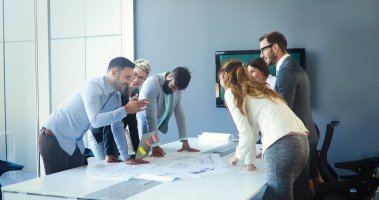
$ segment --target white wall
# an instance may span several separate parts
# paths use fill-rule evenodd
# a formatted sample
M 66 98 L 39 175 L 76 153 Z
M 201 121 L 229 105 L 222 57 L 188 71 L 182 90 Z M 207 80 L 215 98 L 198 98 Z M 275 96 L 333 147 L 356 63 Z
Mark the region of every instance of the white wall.
M 0 14 L 1 12 L 0 19 L 0 97 L 1 95 L 0 102 L 0 160 L 6 160 L 6 146 L 5 125 L 5 110 L 4 97 L 5 99 L 4 92 L 4 66 L 3 61 L 4 63 L 3 52 L 4 41 L 3 38 L 3 5 L 1 0 L 0 3 Z
M 105 75 L 109 61 L 113 58 L 124 54 L 123 47 L 134 47 L 123 43 L 130 36 L 122 32 L 126 27 L 133 31 L 132 24 L 122 24 L 127 19 L 133 19 L 133 13 L 123 14 L 122 10 L 133 6 L 133 0 L 56 0 L 52 1 L 46 0 L 0 0 L 0 93 L 2 97 L 0 101 L 0 159 L 9 161 L 24 165 L 26 170 L 36 170 L 37 162 L 37 132 L 49 115 L 45 112 L 50 112 L 57 106 L 84 81 L 95 76 Z M 133 55 L 134 51 L 129 49 L 129 53 Z M 4 14 L 4 25 L 2 18 Z
M 1 79 L 2 93 L 4 98 L 2 103 L 6 106 L 1 107 L 2 116 L 5 113 L 4 118 L 2 117 L 0 123 L 6 136 L 6 145 L 1 145 L 1 151 L 6 153 L 1 153 L 1 159 L 19 163 L 20 164 L 26 165 L 25 169 L 33 169 L 36 165 L 36 158 L 30 155 L 36 155 L 36 150 L 35 146 L 36 142 L 35 131 L 37 127 L 36 118 L 36 87 L 35 70 L 34 13 L 34 2 L 27 0 L 2 0 L 3 8 L 0 14 L 4 17 L 2 26 L 4 43 L 2 43 L 2 65 L 1 69 L 5 75 Z M 5 146 L 8 148 L 5 152 Z
M 122 55 L 121 24 L 122 19 L 121 12 L 121 0 L 56 0 L 50 2 L 51 36 L 51 88 L 52 110 L 56 107 L 78 87 L 82 83 L 88 78 L 99 76 L 105 74 L 109 61 L 114 57 Z

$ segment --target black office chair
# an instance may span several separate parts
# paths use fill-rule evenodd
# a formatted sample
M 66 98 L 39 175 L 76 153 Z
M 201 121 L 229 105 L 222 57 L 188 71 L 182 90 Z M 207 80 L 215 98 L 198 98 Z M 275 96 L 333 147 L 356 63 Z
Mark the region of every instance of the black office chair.
M 340 178 L 328 162 L 327 155 L 332 140 L 334 128 L 339 124 L 333 123 L 329 123 L 327 127 L 324 141 L 318 157 L 318 166 L 319 172 L 324 181 L 324 183 L 319 184 L 319 190 L 316 195 L 316 199 L 338 199 L 359 200 L 372 199 L 379 185 L 379 180 L 376 176 L 376 171 L 379 166 L 379 157 L 369 158 L 355 161 L 335 163 L 335 167 L 345 169 L 352 170 L 356 174 L 347 176 L 340 176 Z

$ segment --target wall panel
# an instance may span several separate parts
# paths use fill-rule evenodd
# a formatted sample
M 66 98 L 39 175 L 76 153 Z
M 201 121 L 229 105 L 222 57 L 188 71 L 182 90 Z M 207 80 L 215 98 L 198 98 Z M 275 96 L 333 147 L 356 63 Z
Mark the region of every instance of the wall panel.
M 6 111 L 6 119 L 8 155 L 8 160 L 12 162 L 16 162 L 20 164 L 25 165 L 25 169 L 35 169 L 36 163 L 35 157 L 37 149 L 36 146 L 36 132 L 37 128 L 36 111 L 36 92 L 35 67 L 34 65 L 35 61 L 34 42 L 15 42 L 5 44 L 5 77 Z

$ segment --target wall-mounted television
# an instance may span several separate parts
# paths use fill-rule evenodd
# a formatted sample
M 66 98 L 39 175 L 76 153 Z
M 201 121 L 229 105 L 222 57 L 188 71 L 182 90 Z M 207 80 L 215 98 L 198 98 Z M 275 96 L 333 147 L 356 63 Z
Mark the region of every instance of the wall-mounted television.
M 220 84 L 218 79 L 217 74 L 220 68 L 221 64 L 227 60 L 232 59 L 237 59 L 245 63 L 246 64 L 252 59 L 260 57 L 260 50 L 234 50 L 232 51 L 216 51 L 215 55 L 216 65 L 216 88 L 215 86 L 216 94 L 216 106 L 219 107 L 225 107 L 224 100 L 224 91 Z M 288 53 L 305 69 L 305 49 L 303 48 L 294 48 L 290 49 L 287 49 Z M 276 74 L 276 66 L 272 64 L 273 65 L 269 65 L 269 69 L 270 73 L 271 74 L 275 76 Z

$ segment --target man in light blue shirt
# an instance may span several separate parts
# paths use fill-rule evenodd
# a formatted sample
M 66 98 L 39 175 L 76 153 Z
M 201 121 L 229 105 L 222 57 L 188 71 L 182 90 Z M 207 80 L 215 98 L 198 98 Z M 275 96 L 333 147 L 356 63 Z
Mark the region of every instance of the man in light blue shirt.
M 134 63 L 123 57 L 117 57 L 110 61 L 106 75 L 89 80 L 54 110 L 47 121 L 43 126 L 39 138 L 39 148 L 44 164 L 46 175 L 88 164 L 84 154 L 83 136 L 91 125 L 94 128 L 111 125 L 112 132 L 120 154 L 124 161 L 128 164 L 136 164 L 147 163 L 147 161 L 140 160 L 128 159 L 127 143 L 124 132 L 122 120 L 126 115 L 142 111 L 149 102 L 146 98 L 136 101 L 130 101 L 125 105 L 121 106 L 121 96 L 120 92 L 125 90 L 133 77 L 133 73 Z

